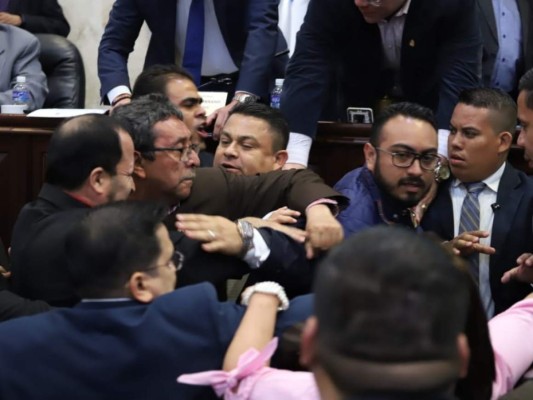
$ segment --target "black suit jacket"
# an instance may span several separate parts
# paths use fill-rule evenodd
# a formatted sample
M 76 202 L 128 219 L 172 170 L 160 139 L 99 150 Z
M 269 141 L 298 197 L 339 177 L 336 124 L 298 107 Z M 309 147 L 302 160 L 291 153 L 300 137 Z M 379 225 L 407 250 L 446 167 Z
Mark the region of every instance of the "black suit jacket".
M 482 74 L 482 79 L 484 86 L 491 86 L 491 78 L 499 47 L 497 27 L 492 4 L 492 0 L 477 0 L 477 5 L 479 16 L 479 23 L 483 41 Z M 518 9 L 520 13 L 522 37 L 522 54 L 523 58 L 517 67 L 516 73 L 518 79 L 528 70 L 533 67 L 533 29 L 532 24 L 533 12 L 533 8 L 531 0 L 517 0 Z
M 344 120 L 347 106 L 372 107 L 392 86 L 392 76 L 383 72 L 384 64 L 381 37 L 377 24 L 367 24 L 353 0 L 315 0 L 310 3 L 304 22 L 298 34 L 295 51 L 289 63 L 283 90 L 281 108 L 288 119 L 291 131 L 313 136 L 322 110 L 326 105 L 328 86 L 334 84 L 328 79 L 332 73 L 338 76 L 338 86 L 341 99 L 337 99 L 339 114 Z M 479 86 L 481 69 L 481 39 L 477 23 L 474 0 L 412 0 L 405 22 L 401 54 L 401 80 L 405 99 L 422 104 L 436 111 L 440 128 L 448 128 L 451 115 L 461 89 Z
M 8 8 L 8 12 L 13 14 L 20 15 L 23 21 L 21 28 L 25 29 L 32 33 L 47 33 L 60 35 L 66 37 L 70 31 L 70 26 L 65 18 L 61 7 L 56 0 L 10 0 Z
M 526 175 L 507 164 L 501 179 L 497 195 L 497 204 L 501 207 L 494 211 L 494 217 L 491 235 L 491 246 L 496 249 L 496 253 L 490 256 L 490 283 L 496 314 L 505 310 L 531 292 L 530 285 L 514 281 L 506 284 L 501 284 L 501 276 L 508 270 L 516 266 L 516 258 L 526 252 L 533 252 L 533 181 Z M 454 223 L 452 202 L 449 190 L 450 181 L 440 187 L 439 192 L 422 220 L 423 229 L 433 231 L 445 240 L 451 240 L 454 236 Z

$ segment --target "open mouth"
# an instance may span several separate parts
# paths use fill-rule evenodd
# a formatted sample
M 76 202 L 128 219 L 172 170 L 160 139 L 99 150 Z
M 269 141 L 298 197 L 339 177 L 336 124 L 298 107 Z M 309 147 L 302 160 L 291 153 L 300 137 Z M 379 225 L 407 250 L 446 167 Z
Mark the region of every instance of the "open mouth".
M 201 124 L 196 127 L 196 131 L 198 134 L 200 136 L 204 138 L 211 137 L 213 133 L 207 132 L 207 127 L 205 124 Z

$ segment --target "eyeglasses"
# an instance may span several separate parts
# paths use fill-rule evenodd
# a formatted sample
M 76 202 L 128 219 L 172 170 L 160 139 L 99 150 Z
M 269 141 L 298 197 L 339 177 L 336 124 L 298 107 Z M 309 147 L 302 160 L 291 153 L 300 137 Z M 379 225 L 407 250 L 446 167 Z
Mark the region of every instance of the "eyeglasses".
M 174 251 L 174 252 L 171 258 L 166 264 L 156 265 L 148 268 L 143 271 L 147 271 L 154 270 L 161 267 L 165 267 L 170 269 L 174 271 L 179 271 L 182 269 L 185 256 L 182 253 L 178 251 Z
M 392 156 L 392 162 L 394 166 L 401 168 L 408 168 L 412 166 L 415 160 L 419 160 L 420 166 L 423 170 L 433 171 L 437 166 L 440 162 L 440 158 L 438 155 L 431 153 L 420 153 L 405 151 L 392 152 L 376 147 L 375 149 L 379 151 L 384 152 Z
M 177 148 L 169 147 L 154 147 L 143 151 L 143 153 L 152 152 L 164 152 L 162 151 L 171 152 L 177 152 L 179 160 L 184 162 L 188 161 L 190 156 L 191 156 L 192 152 L 198 154 L 200 150 L 200 144 L 192 144 L 186 147 Z

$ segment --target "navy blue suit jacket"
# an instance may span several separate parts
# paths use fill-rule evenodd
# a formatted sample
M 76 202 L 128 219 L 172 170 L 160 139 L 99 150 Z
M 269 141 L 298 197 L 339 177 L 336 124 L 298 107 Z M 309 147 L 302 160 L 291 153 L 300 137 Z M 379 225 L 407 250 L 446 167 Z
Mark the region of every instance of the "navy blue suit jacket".
M 223 357 L 244 312 L 243 307 L 230 303 L 218 303 L 213 287 L 206 283 L 180 289 L 158 298 L 148 306 L 134 301 L 82 303 L 74 308 L 57 310 L 31 317 L 26 317 L 0 324 L 0 399 L 48 400 L 69 399 L 131 399 L 170 399 L 207 399 L 216 398 L 211 388 L 178 384 L 175 379 L 181 374 L 221 368 Z M 310 316 L 312 296 L 305 296 L 294 300 L 288 311 L 279 314 L 277 326 L 278 332 Z
M 530 285 L 513 281 L 503 285 L 500 280 L 504 272 L 516 266 L 516 258 L 526 252 L 533 252 L 533 181 L 526 175 L 507 164 L 500 182 L 497 197 L 497 204 L 501 207 L 494 211 L 494 217 L 491 235 L 491 246 L 496 249 L 496 253 L 490 256 L 490 283 L 496 314 L 505 310 L 531 292 Z M 454 236 L 454 223 L 452 202 L 449 190 L 449 181 L 440 187 L 439 192 L 422 221 L 423 228 L 436 233 L 445 240 L 451 240 Z
M 334 83 L 329 80 L 331 75 L 336 75 L 340 95 L 336 109 L 345 115 L 347 106 L 372 107 L 392 86 L 392 74 L 385 74 L 381 36 L 377 24 L 368 24 L 352 0 L 315 0 L 310 2 L 304 22 L 298 34 L 295 51 L 289 62 L 280 107 L 288 119 L 291 131 L 314 137 L 317 123 L 328 98 L 328 90 Z M 402 40 L 400 77 L 405 99 L 430 107 L 437 112 L 439 128 L 447 128 L 460 91 L 465 88 L 480 86 L 482 44 L 477 22 L 474 0 L 412 0 L 406 18 Z
M 101 94 L 103 99 L 112 88 L 121 85 L 129 86 L 126 60 L 133 48 L 143 22 L 146 22 L 152 33 L 151 39 L 145 61 L 145 67 L 155 64 L 175 64 L 176 12 L 177 0 L 117 0 L 114 4 L 103 36 L 99 47 L 98 72 L 101 83 Z M 276 54 L 288 49 L 286 43 L 277 26 L 278 18 L 278 0 L 214 0 L 215 11 L 222 35 L 232 58 L 240 72 L 236 89 L 253 93 L 260 96 L 266 96 Z

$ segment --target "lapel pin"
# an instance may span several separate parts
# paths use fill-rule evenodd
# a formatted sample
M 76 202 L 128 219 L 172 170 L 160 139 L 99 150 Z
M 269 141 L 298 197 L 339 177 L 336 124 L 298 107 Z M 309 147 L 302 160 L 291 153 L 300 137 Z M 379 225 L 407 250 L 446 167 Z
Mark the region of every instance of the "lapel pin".
M 415 40 L 413 39 L 412 38 L 409 42 L 409 46 L 411 47 L 415 47 Z

